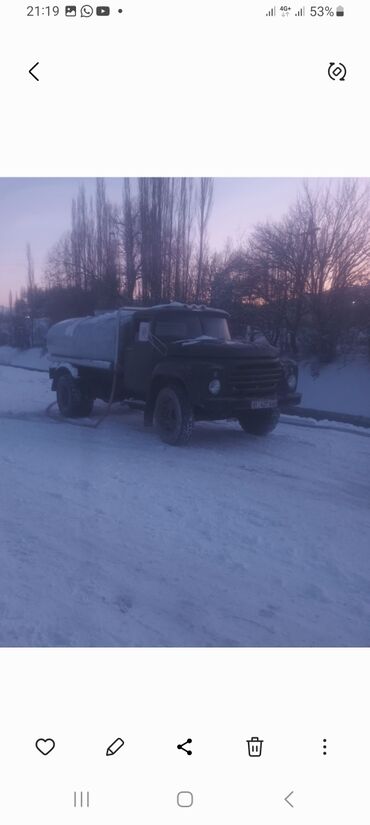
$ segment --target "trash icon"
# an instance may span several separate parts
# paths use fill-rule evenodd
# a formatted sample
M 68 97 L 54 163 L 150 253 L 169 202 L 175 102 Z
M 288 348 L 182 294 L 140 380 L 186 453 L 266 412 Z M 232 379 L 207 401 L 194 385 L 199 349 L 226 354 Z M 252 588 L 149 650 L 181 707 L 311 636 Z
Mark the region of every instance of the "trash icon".
M 260 757 L 262 754 L 262 745 L 264 740 L 261 740 L 257 737 L 253 737 L 249 740 L 246 740 L 248 745 L 248 753 L 250 757 Z

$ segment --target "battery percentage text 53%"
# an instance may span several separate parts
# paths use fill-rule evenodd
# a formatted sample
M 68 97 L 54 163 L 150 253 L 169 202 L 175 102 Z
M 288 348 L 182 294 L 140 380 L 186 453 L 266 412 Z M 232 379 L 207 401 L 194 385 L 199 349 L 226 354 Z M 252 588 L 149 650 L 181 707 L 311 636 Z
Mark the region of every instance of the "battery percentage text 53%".
M 328 6 L 323 6 L 319 5 L 321 6 L 311 6 L 310 9 L 310 15 L 313 16 L 323 17 L 325 16 L 334 17 L 334 10 L 332 7 Z

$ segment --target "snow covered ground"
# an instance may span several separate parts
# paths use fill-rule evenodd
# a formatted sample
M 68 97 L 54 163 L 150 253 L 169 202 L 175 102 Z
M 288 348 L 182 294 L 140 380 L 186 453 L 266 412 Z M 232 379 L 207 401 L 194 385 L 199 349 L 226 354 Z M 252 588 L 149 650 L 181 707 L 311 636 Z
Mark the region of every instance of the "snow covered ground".
M 300 363 L 299 368 L 299 390 L 302 394 L 302 406 L 309 408 L 359 415 L 370 417 L 370 362 L 368 358 L 357 355 L 351 358 L 341 357 L 331 364 L 323 365 L 316 371 L 313 363 Z
M 47 374 L 0 366 L 0 645 L 101 646 L 370 645 L 370 439 L 367 431 L 339 432 L 283 422 L 266 440 L 245 435 L 236 424 L 198 424 L 190 447 L 182 449 L 163 445 L 152 431 L 143 428 L 142 415 L 119 405 L 97 430 L 45 416 L 45 409 L 53 398 Z
M 23 350 L 7 346 L 0 346 L 0 365 L 11 365 L 17 367 L 24 367 L 28 369 L 43 370 L 48 371 L 50 365 L 46 351 L 39 348 L 34 348 Z

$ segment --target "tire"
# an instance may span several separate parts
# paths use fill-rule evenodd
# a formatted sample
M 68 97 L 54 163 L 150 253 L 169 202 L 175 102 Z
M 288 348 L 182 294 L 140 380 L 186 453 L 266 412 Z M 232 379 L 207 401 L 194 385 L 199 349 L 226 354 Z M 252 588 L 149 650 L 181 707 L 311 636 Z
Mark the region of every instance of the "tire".
M 186 392 L 182 387 L 176 386 L 167 386 L 160 390 L 156 399 L 154 411 L 154 425 L 162 441 L 173 446 L 183 446 L 188 443 L 192 435 L 194 423 L 194 419 L 193 410 Z
M 93 406 L 94 400 L 90 398 L 82 389 L 78 381 L 74 379 L 68 374 L 62 374 L 58 380 L 56 390 L 58 407 L 60 412 L 63 417 L 71 418 L 82 417 L 88 417 L 91 413 Z
M 253 410 L 244 413 L 238 417 L 239 424 L 246 433 L 261 436 L 266 435 L 275 429 L 279 421 L 280 413 L 278 409 L 269 409 L 265 410 Z

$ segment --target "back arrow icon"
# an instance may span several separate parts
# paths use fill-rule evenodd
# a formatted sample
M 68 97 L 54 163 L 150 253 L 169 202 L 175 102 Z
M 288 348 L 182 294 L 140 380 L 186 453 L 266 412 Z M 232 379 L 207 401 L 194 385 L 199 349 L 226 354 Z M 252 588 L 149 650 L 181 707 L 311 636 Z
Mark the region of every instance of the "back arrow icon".
M 37 81 L 39 81 L 39 78 L 32 72 L 34 72 L 34 68 L 35 70 L 39 64 L 39 62 L 36 62 L 33 67 L 29 70 L 29 74 Z
M 295 791 L 291 791 L 284 799 L 290 807 L 294 808 L 294 806 L 290 800 L 289 798 L 291 797 L 294 792 Z

